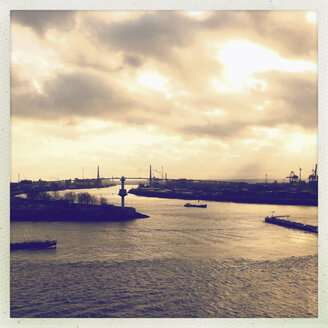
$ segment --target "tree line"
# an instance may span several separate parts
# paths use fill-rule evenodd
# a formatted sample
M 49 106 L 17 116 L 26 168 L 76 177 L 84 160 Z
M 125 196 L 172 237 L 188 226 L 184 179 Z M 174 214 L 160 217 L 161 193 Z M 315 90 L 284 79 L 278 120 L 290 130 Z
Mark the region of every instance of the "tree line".
M 31 200 L 52 201 L 65 201 L 68 203 L 89 204 L 98 205 L 107 205 L 108 203 L 106 197 L 99 197 L 92 195 L 87 192 L 76 193 L 74 192 L 67 192 L 61 195 L 58 191 L 53 191 L 51 192 L 39 192 L 27 193 L 26 198 Z

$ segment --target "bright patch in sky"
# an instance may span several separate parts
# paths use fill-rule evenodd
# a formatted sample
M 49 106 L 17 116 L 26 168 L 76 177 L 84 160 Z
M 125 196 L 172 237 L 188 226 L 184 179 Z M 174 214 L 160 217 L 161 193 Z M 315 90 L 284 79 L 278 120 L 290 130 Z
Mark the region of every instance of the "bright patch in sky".
M 303 135 L 299 133 L 297 134 L 296 134 L 290 138 L 288 143 L 285 146 L 287 151 L 292 152 L 300 152 L 305 142 L 305 139 Z
M 234 91 L 227 85 L 228 84 L 222 82 L 221 80 L 217 78 L 213 78 L 212 81 L 214 88 L 220 92 L 221 93 L 229 93 Z
M 291 60 L 280 57 L 276 52 L 250 42 L 242 41 L 230 41 L 221 50 L 219 55 L 222 62 L 225 67 L 226 76 L 230 82 L 236 86 L 240 87 L 245 84 L 249 84 L 248 78 L 252 73 L 256 72 L 272 70 L 279 70 L 291 72 L 300 72 L 306 70 L 316 71 L 316 65 L 313 63 L 300 60 Z
M 204 11 L 187 11 L 186 14 L 192 18 L 196 20 L 203 20 L 207 18 L 207 17 L 213 13 L 214 12 Z
M 143 85 L 152 89 L 158 90 L 159 91 L 163 91 L 164 89 L 164 87 L 167 81 L 167 79 L 166 79 L 156 72 L 151 71 L 147 71 L 139 74 L 138 78 L 138 82 Z
M 218 109 L 211 110 L 213 111 L 208 111 L 204 112 L 204 114 L 210 117 L 223 116 L 225 116 L 227 114 L 226 111 L 216 108 Z
M 35 86 L 35 88 L 37 92 L 38 93 L 42 93 L 41 85 L 40 84 L 37 80 L 33 80 L 33 83 L 32 81 L 34 88 Z
M 306 17 L 309 22 L 315 24 L 317 23 L 317 12 L 312 11 L 308 13 Z

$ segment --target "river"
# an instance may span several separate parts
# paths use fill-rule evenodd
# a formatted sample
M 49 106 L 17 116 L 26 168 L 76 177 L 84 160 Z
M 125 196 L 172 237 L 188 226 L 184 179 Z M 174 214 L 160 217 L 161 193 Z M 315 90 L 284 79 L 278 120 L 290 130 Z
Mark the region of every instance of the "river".
M 318 271 L 317 267 L 318 241 L 317 234 L 294 230 L 265 223 L 263 218 L 275 211 L 276 215 L 290 214 L 292 220 L 318 225 L 318 207 L 224 203 L 207 201 L 208 208 L 187 208 L 183 206 L 186 200 L 147 198 L 129 194 L 126 198 L 126 206 L 132 206 L 151 217 L 122 223 L 114 222 L 77 223 L 73 222 L 11 222 L 11 242 L 38 239 L 57 239 L 57 250 L 19 251 L 11 252 L 11 317 L 118 317 L 123 318 L 154 317 L 316 317 L 318 313 Z M 84 190 L 94 195 L 106 197 L 110 203 L 120 205 L 118 193 L 119 186 L 109 188 Z

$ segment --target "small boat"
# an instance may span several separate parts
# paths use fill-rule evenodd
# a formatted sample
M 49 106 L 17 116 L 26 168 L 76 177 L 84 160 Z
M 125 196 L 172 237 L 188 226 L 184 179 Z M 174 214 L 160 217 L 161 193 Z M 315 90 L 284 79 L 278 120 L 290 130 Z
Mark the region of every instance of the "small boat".
M 43 249 L 56 248 L 56 244 L 57 242 L 56 240 L 52 240 L 52 241 L 47 240 L 45 241 L 29 241 L 17 243 L 10 243 L 10 250 L 14 250 L 33 249 Z
M 203 208 L 207 208 L 207 204 L 195 204 L 187 203 L 183 206 L 188 207 L 194 207 Z

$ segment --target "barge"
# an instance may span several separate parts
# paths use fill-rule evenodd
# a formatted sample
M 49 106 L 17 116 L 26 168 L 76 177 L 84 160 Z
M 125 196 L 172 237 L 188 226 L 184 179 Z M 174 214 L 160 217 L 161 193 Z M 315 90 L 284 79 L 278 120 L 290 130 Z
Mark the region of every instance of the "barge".
M 286 219 L 282 219 L 280 218 L 289 217 L 289 215 L 277 216 L 273 216 L 273 215 L 270 217 L 265 217 L 265 222 L 267 223 L 274 224 L 285 227 L 295 229 L 311 232 L 316 233 L 318 233 L 318 227 L 313 225 L 305 224 L 288 220 Z
M 183 206 L 188 207 L 194 207 L 203 208 L 207 208 L 207 204 L 195 204 L 187 203 Z
M 47 240 L 45 241 L 29 241 L 17 243 L 10 243 L 10 250 L 20 250 L 27 249 L 31 250 L 40 249 L 51 249 L 56 248 L 56 244 L 57 242 L 56 240 L 52 240 L 52 241 Z

